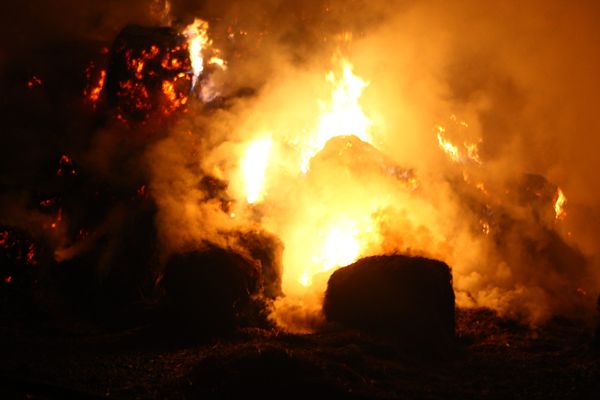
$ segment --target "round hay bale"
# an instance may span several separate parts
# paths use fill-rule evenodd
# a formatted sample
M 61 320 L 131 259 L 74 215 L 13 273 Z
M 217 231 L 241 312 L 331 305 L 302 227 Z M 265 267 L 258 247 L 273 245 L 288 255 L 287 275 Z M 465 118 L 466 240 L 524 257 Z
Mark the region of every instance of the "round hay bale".
M 382 334 L 417 345 L 448 344 L 453 340 L 455 328 L 455 300 L 450 269 L 444 262 L 424 258 L 392 255 L 370 257 L 362 259 L 333 273 L 329 280 L 324 302 L 324 314 L 328 320 L 338 322 L 346 326 L 371 333 Z
M 211 247 L 202 251 L 194 251 L 182 254 L 175 254 L 168 260 L 161 284 L 165 290 L 168 308 L 170 315 L 183 325 L 195 331 L 208 332 L 230 329 L 236 326 L 246 308 L 250 305 L 252 295 L 256 294 L 258 286 L 258 270 L 256 265 L 249 260 L 231 251 L 215 247 Z

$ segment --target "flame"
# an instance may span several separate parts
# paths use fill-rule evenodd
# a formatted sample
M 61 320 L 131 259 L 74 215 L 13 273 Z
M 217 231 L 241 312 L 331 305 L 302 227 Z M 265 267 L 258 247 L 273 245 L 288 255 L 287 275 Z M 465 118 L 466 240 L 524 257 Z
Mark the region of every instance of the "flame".
M 262 200 L 264 196 L 265 175 L 268 165 L 269 157 L 272 147 L 272 138 L 264 138 L 253 141 L 246 150 L 245 156 L 242 162 L 242 168 L 244 180 L 246 199 L 249 204 L 252 204 Z
M 464 140 L 462 148 L 452 142 L 447 136 L 446 128 L 440 125 L 435 128 L 437 132 L 436 136 L 437 136 L 438 145 L 442 150 L 450 159 L 452 161 L 456 163 L 464 163 L 468 161 L 481 165 L 483 164 L 479 153 L 479 143 L 483 142 L 480 138 L 477 144 L 475 143 Z M 459 131 L 463 131 L 470 126 L 464 121 L 458 121 L 455 115 L 451 115 L 450 119 Z
M 370 134 L 370 128 L 373 122 L 366 116 L 359 103 L 363 90 L 370 84 L 353 73 L 353 66 L 347 59 L 341 58 L 342 75 L 339 79 L 332 70 L 327 73 L 326 79 L 334 88 L 331 95 L 331 102 L 328 107 L 324 107 L 314 134 L 309 139 L 301 154 L 301 172 L 306 173 L 309 169 L 311 159 L 322 150 L 327 142 L 335 136 L 348 136 L 353 135 L 368 143 L 372 143 L 372 138 Z
M 239 163 L 243 189 L 238 191 L 249 205 L 264 202 L 279 207 L 299 207 L 296 213 L 297 223 L 286 221 L 283 230 L 275 221 L 272 230 L 281 236 L 287 246 L 284 255 L 283 289 L 286 294 L 302 296 L 309 295 L 321 289 L 321 279 L 332 273 L 336 268 L 350 264 L 363 255 L 378 233 L 374 227 L 372 202 L 359 199 L 342 204 L 325 203 L 320 197 L 324 194 L 313 192 L 308 174 L 311 161 L 333 137 L 354 135 L 365 142 L 372 143 L 371 130 L 372 122 L 363 110 L 359 102 L 361 95 L 369 83 L 353 73 L 353 65 L 346 58 L 338 58 L 340 73 L 336 74 L 333 70 L 328 71 L 325 82 L 331 91 L 327 101 L 319 101 L 319 113 L 306 119 L 314 122 L 305 129 L 299 130 L 293 138 L 293 146 L 288 146 L 288 132 L 270 133 L 268 137 L 260 136 L 248 142 Z M 287 165 L 287 158 L 292 159 L 291 175 L 284 174 L 286 182 L 299 192 L 282 205 L 275 192 L 273 199 L 265 189 L 268 179 L 276 179 L 281 169 L 273 166 Z M 294 151 L 297 158 L 288 153 L 283 158 L 279 151 Z M 265 215 L 268 221 L 274 215 Z M 277 155 L 273 150 L 277 142 Z
M 317 236 L 323 240 L 322 245 L 317 250 L 317 254 L 312 256 L 311 261 L 311 266 L 304 270 L 298 281 L 304 286 L 310 286 L 313 276 L 320 272 L 326 272 L 338 267 L 344 266 L 350 264 L 358 259 L 360 255 L 361 245 L 359 239 L 359 231 L 357 225 L 354 221 L 347 219 L 330 225 L 324 233 L 322 232 Z
M 464 142 L 464 146 L 467 152 L 467 158 L 476 163 L 481 165 L 482 163 L 479 153 L 479 148 L 477 144 L 475 143 Z
M 438 126 L 437 129 L 437 135 L 438 143 L 440 147 L 447 155 L 452 161 L 457 162 L 461 161 L 460 153 L 458 147 L 450 142 L 448 139 L 444 138 L 443 134 L 445 133 L 445 128 Z
M 201 73 L 204 71 L 204 58 L 203 53 L 206 48 L 212 44 L 212 42 L 208 36 L 208 22 L 198 18 L 196 18 L 193 23 L 187 26 L 183 32 L 183 35 L 188 39 L 189 53 L 193 72 L 192 83 L 192 90 L 194 89 Z
M 215 56 L 214 56 L 212 57 L 211 57 L 208 63 L 212 65 L 216 65 L 217 66 L 223 70 L 227 70 L 227 66 L 225 60 L 219 57 Z
M 324 220 L 309 220 L 305 218 L 301 218 L 290 228 L 294 231 L 285 236 L 286 249 L 284 253 L 283 290 L 286 295 L 294 297 L 310 297 L 313 293 L 324 290 L 324 285 L 329 276 L 338 268 L 351 264 L 369 252 L 374 244 L 379 242 L 381 238 L 379 231 L 369 209 L 362 205 L 358 205 L 355 210 L 344 206 L 342 212 L 329 205 L 320 206 L 318 202 L 314 204 L 317 212 Z
M 558 188 L 557 189 L 556 200 L 554 204 L 555 216 L 556 220 L 561 220 L 565 218 L 567 214 L 565 210 L 565 207 L 567 203 L 567 199 L 564 193 L 560 187 Z

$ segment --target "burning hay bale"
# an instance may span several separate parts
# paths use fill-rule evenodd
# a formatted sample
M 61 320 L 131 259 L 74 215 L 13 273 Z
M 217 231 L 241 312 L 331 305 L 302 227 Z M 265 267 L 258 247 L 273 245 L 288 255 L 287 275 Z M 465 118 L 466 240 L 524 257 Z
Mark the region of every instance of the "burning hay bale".
M 241 255 L 216 247 L 212 246 L 205 250 L 172 255 L 167 263 L 161 284 L 166 293 L 167 306 L 173 317 L 180 323 L 194 331 L 203 332 L 210 332 L 229 329 L 239 323 L 247 310 L 251 307 L 252 295 L 257 294 L 259 283 L 259 274 L 257 265 Z
M 454 337 L 455 323 L 454 295 L 450 268 L 443 262 L 424 258 L 393 255 L 369 257 L 334 272 L 329 280 L 324 302 L 324 314 L 328 320 L 338 322 L 350 327 L 378 334 L 390 335 L 413 344 L 426 346 L 450 343 Z
M 185 38 L 172 28 L 149 28 L 132 25 L 122 30 L 114 42 L 106 74 L 105 88 L 107 101 L 120 118 L 127 120 L 142 121 L 157 113 L 166 116 L 181 108 L 187 103 L 191 88 L 191 78 L 189 74 L 191 63 Z

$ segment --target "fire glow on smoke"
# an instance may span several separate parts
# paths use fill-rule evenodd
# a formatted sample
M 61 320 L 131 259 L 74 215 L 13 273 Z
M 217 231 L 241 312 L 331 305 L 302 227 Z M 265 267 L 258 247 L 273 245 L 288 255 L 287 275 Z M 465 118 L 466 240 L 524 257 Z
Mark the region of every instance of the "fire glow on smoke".
M 386 126 L 372 100 L 367 108 L 362 104 L 374 78 L 361 76 L 344 50 L 340 47 L 333 50 L 328 69 L 312 71 L 310 76 L 301 78 L 307 85 L 296 87 L 292 77 L 279 88 L 275 85 L 244 113 L 235 117 L 231 131 L 199 162 L 205 170 L 229 183 L 227 192 L 231 199 L 228 203 L 225 222 L 216 222 L 215 229 L 207 238 L 213 238 L 216 231 L 257 225 L 279 237 L 284 243 L 282 288 L 285 295 L 273 303 L 272 318 L 280 325 L 293 330 L 309 329 L 299 318 L 319 314 L 321 298 L 328 278 L 336 269 L 369 255 L 398 252 L 408 252 L 444 259 L 455 267 L 455 285 L 471 286 L 474 279 L 483 280 L 476 271 L 461 276 L 461 269 L 469 269 L 486 250 L 486 241 L 498 233 L 493 207 L 516 201 L 497 188 L 491 188 L 486 175 L 486 165 L 479 151 L 484 139 L 471 133 L 470 124 L 451 114 L 444 124 L 433 125 L 430 152 L 437 152 L 449 173 L 459 176 L 467 190 L 474 190 L 487 208 L 464 221 L 449 221 L 465 205 L 455 204 L 448 183 L 437 177 L 422 176 L 400 165 L 386 154 Z M 196 19 L 184 32 L 192 60 L 193 86 L 202 90 L 206 59 L 224 69 L 225 59 L 207 57 L 207 48 L 212 46 L 207 23 Z M 565 194 L 559 188 L 557 196 L 548 207 L 554 207 L 553 219 L 564 219 Z M 186 218 L 191 223 L 196 217 L 193 202 L 187 199 Z M 198 213 L 199 223 L 206 229 L 204 221 L 207 210 Z M 459 296 L 458 303 L 469 304 L 473 298 Z M 494 260 L 506 270 L 504 260 Z M 209 97 L 199 96 L 204 101 L 210 101 Z
M 459 306 L 483 306 L 522 315 L 532 320 L 560 309 L 579 293 L 594 291 L 581 285 L 586 273 L 569 272 L 553 249 L 572 249 L 581 237 L 573 227 L 581 197 L 564 174 L 553 174 L 547 159 L 538 167 L 511 153 L 516 148 L 529 155 L 529 128 L 511 132 L 526 116 L 519 114 L 511 87 L 494 62 L 473 65 L 474 75 L 463 71 L 473 60 L 454 48 L 462 46 L 437 33 L 446 28 L 464 40 L 471 22 L 415 6 L 414 14 L 393 10 L 396 15 L 365 28 L 353 23 L 328 24 L 321 21 L 338 21 L 335 0 L 324 9 L 306 6 L 297 24 L 311 27 L 294 37 L 281 14 L 265 12 L 265 24 L 249 20 L 246 13 L 212 14 L 211 23 L 200 19 L 189 20 L 197 11 L 171 18 L 169 2 L 155 1 L 165 6 L 157 9 L 172 41 L 149 40 L 142 45 L 123 46 L 123 79 L 114 85 L 110 69 L 90 68 L 85 95 L 88 103 L 102 105 L 103 96 L 113 87 L 122 101 L 112 108 L 122 130 L 136 129 L 135 114 L 152 130 L 155 121 L 145 116 L 159 114 L 161 123 L 145 152 L 149 177 L 144 186 L 158 207 L 157 225 L 165 253 L 192 250 L 206 242 L 243 252 L 228 241 L 233 233 L 268 232 L 283 242 L 283 297 L 274 301 L 271 317 L 287 329 L 307 330 L 319 312 L 328 277 L 337 269 L 368 255 L 404 253 L 441 259 L 451 266 Z M 69 224 L 69 212 L 57 207 L 47 225 L 56 234 Z M 34 79 L 26 83 L 29 93 L 38 89 L 42 81 Z M 476 42 L 486 35 L 472 35 Z M 186 21 L 180 26 L 167 21 Z

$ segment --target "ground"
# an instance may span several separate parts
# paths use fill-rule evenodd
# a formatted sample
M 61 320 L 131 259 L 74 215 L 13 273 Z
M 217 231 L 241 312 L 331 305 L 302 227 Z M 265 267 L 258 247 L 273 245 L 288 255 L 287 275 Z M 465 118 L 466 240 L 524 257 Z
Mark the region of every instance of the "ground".
M 590 329 L 580 322 L 564 319 L 554 319 L 542 327 L 533 329 L 499 317 L 489 310 L 459 310 L 457 348 L 433 354 L 415 350 L 403 344 L 332 326 L 323 332 L 306 335 L 293 335 L 273 329 L 244 329 L 218 337 L 195 339 L 154 323 L 127 329 L 101 328 L 93 324 L 47 324 L 1 320 L 0 378 L 2 398 L 41 399 L 86 398 L 156 398 L 167 399 L 251 397 L 278 398 L 322 397 L 337 398 L 508 399 L 600 399 L 600 357 L 590 346 Z

